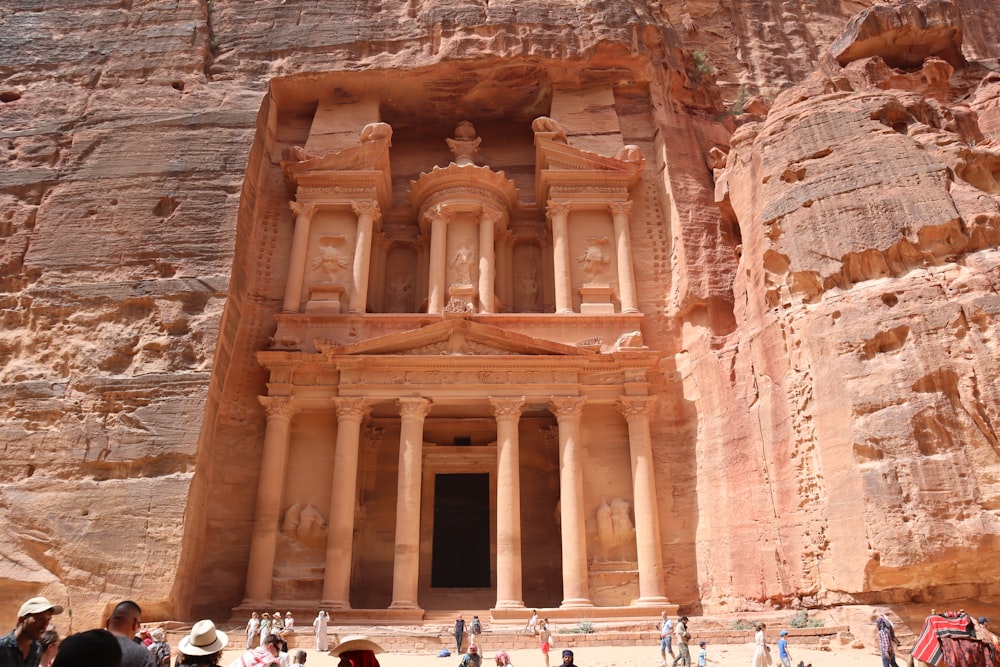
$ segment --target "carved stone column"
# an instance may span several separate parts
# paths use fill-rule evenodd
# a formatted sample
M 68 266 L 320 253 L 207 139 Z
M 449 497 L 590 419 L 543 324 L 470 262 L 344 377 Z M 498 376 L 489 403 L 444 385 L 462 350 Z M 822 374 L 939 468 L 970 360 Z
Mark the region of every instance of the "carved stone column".
M 444 306 L 446 275 L 447 227 L 446 214 L 439 205 L 426 212 L 431 218 L 431 242 L 428 295 L 428 314 L 438 314 L 443 311 Z
M 522 598 L 522 575 L 519 474 L 519 421 L 525 397 L 512 398 L 490 398 L 497 424 L 497 608 L 522 608 L 524 604 Z
M 509 313 L 513 310 L 514 299 L 513 290 L 513 274 L 511 257 L 512 251 L 510 243 L 511 235 L 508 230 L 503 229 L 498 232 L 496 237 L 497 251 L 497 270 L 498 290 L 501 298 Z
M 422 449 L 424 420 L 430 409 L 430 401 L 417 397 L 405 397 L 398 400 L 401 418 L 400 445 L 397 488 L 396 529 L 393 581 L 393 593 L 390 608 L 417 609 L 418 605 L 421 477 L 422 473 Z
M 619 288 L 619 296 L 621 304 L 622 312 L 638 312 L 629 228 L 629 216 L 632 206 L 632 201 L 610 203 L 609 206 L 613 215 Z
M 422 302 L 428 293 L 429 289 L 429 235 L 422 234 L 417 237 L 415 242 L 415 246 L 417 258 L 417 275 L 415 280 L 414 295 L 414 312 L 421 312 Z
M 302 203 L 293 201 L 288 203 L 296 217 L 293 235 L 291 253 L 282 310 L 286 312 L 300 312 L 302 288 L 304 280 L 305 266 L 312 218 L 317 210 L 317 206 L 313 203 Z
M 351 206 L 358 218 L 354 259 L 352 269 L 354 288 L 349 301 L 349 312 L 362 313 L 366 311 L 371 254 L 372 236 L 374 222 L 379 213 L 379 207 L 376 201 L 352 201 Z
M 373 249 L 371 263 L 371 270 L 373 274 L 371 281 L 372 288 L 369 292 L 372 310 L 376 312 L 384 313 L 386 309 L 385 298 L 385 275 L 388 250 L 391 244 L 383 233 L 374 233 L 373 238 Z
M 656 497 L 649 423 L 650 412 L 656 401 L 656 397 L 646 396 L 622 396 L 616 405 L 626 419 L 628 426 L 633 484 L 633 507 L 634 511 L 639 575 L 639 598 L 635 604 L 654 606 L 669 602 L 664 594 L 662 555 L 659 533 L 658 506 Z
M 563 600 L 560 607 L 577 607 L 592 606 L 589 595 L 583 491 L 582 466 L 580 447 L 580 424 L 586 397 L 563 397 L 553 396 L 548 409 L 557 417 L 559 436 L 560 494 L 563 573 Z
M 290 434 L 290 422 L 297 409 L 292 398 L 263 396 L 258 398 L 265 409 L 267 417 L 263 451 L 261 458 L 247 572 L 245 604 L 257 606 L 270 602 L 277 540 L 287 464 Z
M 480 216 L 479 239 L 479 312 L 488 313 L 495 313 L 495 292 L 496 260 L 494 246 L 494 238 L 495 226 L 501 217 L 497 212 L 486 209 Z
M 573 313 L 571 293 L 570 254 L 568 231 L 568 216 L 571 206 L 569 202 L 559 202 L 550 200 L 547 205 L 547 212 L 551 220 L 553 239 L 553 263 L 556 313 Z
M 330 503 L 329 526 L 327 541 L 322 606 L 334 609 L 350 609 L 350 588 L 359 444 L 361 423 L 368 411 L 364 398 L 359 397 L 333 399 L 338 418 L 336 445 Z

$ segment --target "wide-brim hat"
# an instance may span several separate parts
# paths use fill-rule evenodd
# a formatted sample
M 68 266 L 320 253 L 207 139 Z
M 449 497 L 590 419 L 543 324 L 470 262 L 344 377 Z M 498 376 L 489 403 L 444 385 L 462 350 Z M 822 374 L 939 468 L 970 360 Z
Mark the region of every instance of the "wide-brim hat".
M 228 644 L 228 638 L 225 632 L 217 629 L 211 620 L 201 620 L 194 625 L 189 635 L 181 639 L 178 645 L 178 650 L 187 655 L 211 655 L 220 651 Z
M 36 597 L 28 600 L 23 604 L 19 610 L 17 618 L 20 619 L 28 615 L 46 612 L 51 610 L 54 615 L 60 615 L 63 611 L 63 607 L 59 605 L 54 605 L 44 597 Z
M 343 638 L 334 648 L 330 650 L 330 655 L 337 657 L 346 652 L 364 650 L 369 650 L 377 654 L 385 651 L 375 642 L 363 635 L 350 635 Z

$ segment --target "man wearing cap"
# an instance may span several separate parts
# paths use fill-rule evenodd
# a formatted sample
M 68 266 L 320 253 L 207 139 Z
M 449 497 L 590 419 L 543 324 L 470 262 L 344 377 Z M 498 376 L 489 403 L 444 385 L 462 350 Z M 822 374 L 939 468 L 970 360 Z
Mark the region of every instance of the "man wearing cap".
M 141 609 L 138 604 L 130 600 L 119 603 L 114 609 L 106 624 L 106 629 L 116 637 L 122 650 L 122 667 L 153 667 L 153 659 L 151 653 L 143 645 L 135 643 L 133 639 L 141 626 Z
M 562 667 L 576 667 L 574 664 L 574 655 L 573 651 L 565 648 L 562 652 Z
M 51 604 L 45 597 L 36 597 L 25 602 L 19 609 L 15 628 L 8 634 L 0 639 L 0 667 L 38 667 L 42 653 L 41 636 L 46 631 L 53 616 L 63 613 L 63 606 Z

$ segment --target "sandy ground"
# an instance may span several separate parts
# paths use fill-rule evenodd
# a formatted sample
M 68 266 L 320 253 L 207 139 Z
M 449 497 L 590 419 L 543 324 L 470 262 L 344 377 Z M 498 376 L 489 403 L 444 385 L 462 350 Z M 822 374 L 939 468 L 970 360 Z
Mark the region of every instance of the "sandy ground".
M 574 649 L 575 665 L 579 667 L 656 667 L 659 659 L 658 646 L 605 646 Z M 827 651 L 796 647 L 790 642 L 789 651 L 795 666 L 800 660 L 815 667 L 881 667 L 881 657 L 867 649 L 839 648 Z M 754 650 L 752 643 L 708 645 L 708 667 L 751 667 Z M 456 656 L 442 658 L 432 655 L 382 653 L 377 656 L 381 667 L 457 667 L 460 658 Z M 516 667 L 547 667 L 543 655 L 537 649 L 515 649 L 507 652 Z M 307 664 L 311 667 L 337 667 L 339 659 L 314 650 L 307 650 Z M 487 643 L 483 651 L 483 667 L 494 667 L 494 653 L 504 647 L 490 647 Z M 561 650 L 553 649 L 549 667 L 559 667 Z M 226 650 L 222 664 L 227 665 L 242 652 Z M 697 645 L 692 645 L 692 661 L 697 664 Z M 778 667 L 776 644 L 772 644 L 771 649 Z M 906 661 L 899 659 L 900 666 Z

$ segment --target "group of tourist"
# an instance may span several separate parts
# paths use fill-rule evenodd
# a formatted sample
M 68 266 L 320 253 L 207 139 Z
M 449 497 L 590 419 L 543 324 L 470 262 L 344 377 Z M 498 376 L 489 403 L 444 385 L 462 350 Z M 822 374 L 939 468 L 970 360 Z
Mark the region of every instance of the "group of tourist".
M 142 609 L 132 600 L 121 602 L 114 607 L 103 628 L 74 633 L 61 640 L 52 625 L 53 617 L 63 613 L 64 609 L 43 597 L 35 597 L 25 602 L 18 611 L 14 630 L 0 638 L 0 667 L 171 667 L 172 652 L 163 629 L 142 629 Z M 290 657 L 286 639 L 294 629 L 294 620 L 290 612 L 283 616 L 263 614 L 267 619 L 267 632 L 262 631 L 262 619 L 254 612 L 248 625 L 247 651 L 231 663 L 229 667 L 292 667 L 306 664 L 306 651 L 298 650 Z M 201 620 L 194 624 L 189 634 L 178 642 L 175 666 L 180 667 L 218 667 L 229 637 L 210 620 Z M 359 635 L 344 638 L 330 653 L 341 658 L 339 667 L 380 667 L 374 655 L 383 650 L 374 642 Z M 314 623 L 318 650 L 326 651 L 329 614 L 322 610 Z M 253 639 L 249 631 L 254 624 Z M 253 640 L 259 636 L 259 644 Z
M 257 611 L 252 611 L 246 626 L 246 649 L 263 646 L 266 637 L 273 634 L 280 637 L 287 651 L 287 638 L 295 631 L 295 621 L 291 611 L 287 611 L 282 618 L 281 612 L 276 612 L 272 615 L 267 612 L 258 615 Z M 316 651 L 328 651 L 328 626 L 330 619 L 329 613 L 324 610 L 320 610 L 312 625 L 316 641 Z

